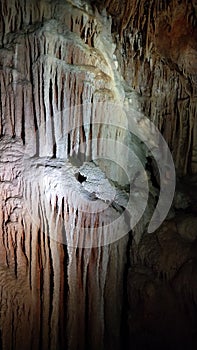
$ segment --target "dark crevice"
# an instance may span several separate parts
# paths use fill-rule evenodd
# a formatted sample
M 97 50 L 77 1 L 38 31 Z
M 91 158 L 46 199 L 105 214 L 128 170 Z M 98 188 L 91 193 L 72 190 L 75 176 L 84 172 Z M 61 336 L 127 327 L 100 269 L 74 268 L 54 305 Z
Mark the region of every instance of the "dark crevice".
M 41 231 L 42 230 L 38 229 L 37 243 L 38 247 L 38 251 L 37 262 L 39 271 L 40 279 L 39 277 L 40 287 L 39 293 L 40 295 L 40 311 L 39 320 L 40 324 L 39 341 L 39 350 L 42 350 L 43 348 L 43 313 L 44 315 L 43 306 L 43 286 L 44 280 L 43 267 L 42 260 L 41 241 Z
M 35 89 L 34 78 L 33 65 L 33 61 L 31 51 L 31 47 L 29 37 L 28 35 L 29 54 L 30 66 L 30 80 L 32 87 L 31 85 L 32 101 L 33 115 L 34 121 L 34 125 L 36 136 L 36 156 L 40 155 L 39 154 L 39 134 L 37 120 L 36 115 L 36 111 L 35 94 Z
M 45 79 L 44 74 L 44 67 L 42 63 L 40 66 L 40 67 L 42 71 L 42 80 L 40 84 L 41 84 L 42 100 L 43 107 L 44 113 L 43 112 L 44 123 L 46 123 L 46 115 L 47 115 L 46 111 L 45 98 L 44 83 Z
M 23 144 L 24 146 L 25 144 L 25 116 L 24 103 L 25 103 L 24 99 L 24 95 L 23 94 L 22 109 L 21 124 L 21 137 Z
M 86 326 L 85 329 L 85 340 L 84 349 L 91 350 L 93 349 L 90 349 L 89 334 L 88 323 L 89 325 L 89 287 L 88 278 L 89 266 L 88 266 L 86 279 L 85 290 L 85 317 L 84 321 Z M 82 259 L 84 259 L 84 254 L 82 255 Z M 84 252 L 85 254 L 85 249 L 83 249 L 83 254 Z
M 52 79 L 50 79 L 49 92 L 49 101 L 50 111 L 51 119 L 52 127 L 51 125 L 52 131 L 52 135 L 53 149 L 53 153 L 52 157 L 55 158 L 56 158 L 56 153 L 57 147 L 55 137 L 55 127 L 54 116 L 55 118 L 53 111 L 53 92 Z
M 62 300 L 64 301 L 64 308 L 62 308 L 62 319 L 59 321 L 61 322 L 60 325 L 59 330 L 61 342 L 60 345 L 60 349 L 68 349 L 68 339 L 69 335 L 66 329 L 67 320 L 68 314 L 67 315 L 68 303 L 69 292 L 68 279 L 68 274 L 67 276 L 68 271 L 69 257 L 67 247 L 64 243 L 63 245 L 61 245 L 63 257 L 63 270 L 66 272 L 61 277 L 63 280 Z
M 15 277 L 17 278 L 18 267 L 17 254 L 17 243 L 14 243 L 16 242 L 17 242 L 17 234 L 15 234 L 15 238 L 15 242 L 14 242 L 13 241 L 14 255 L 14 267 Z
M 75 175 L 76 178 L 81 184 L 87 180 L 87 177 L 82 175 L 80 172 Z
M 122 301 L 123 307 L 122 312 L 121 331 L 121 348 L 127 350 L 125 349 L 129 349 L 129 333 L 128 322 L 129 310 L 128 291 L 128 278 L 129 270 L 131 266 L 131 260 L 130 256 L 132 243 L 133 237 L 132 238 L 132 234 L 131 230 L 128 234 L 128 240 L 126 252 L 126 262 L 123 275 L 123 303 Z
M 53 115 L 53 92 L 52 79 L 50 79 L 49 90 L 49 100 L 50 114 L 51 118 Z
M 68 133 L 67 138 L 67 155 L 70 155 L 71 147 L 71 140 L 70 133 Z
M 3 350 L 2 339 L 2 333 L 0 329 L 0 350 Z
M 146 168 L 145 168 L 148 172 L 149 170 L 150 175 L 150 179 L 153 186 L 154 187 L 157 189 L 160 189 L 160 180 L 156 177 L 156 173 L 157 173 L 159 177 L 159 172 L 158 167 L 156 161 L 151 157 L 149 156 L 145 159 L 147 159 Z
M 57 146 L 54 140 L 53 147 L 53 154 L 52 158 L 56 158 Z
M 48 322 L 49 328 L 49 350 L 51 347 L 51 334 L 53 333 L 53 329 L 51 328 L 52 322 L 53 305 L 54 287 L 54 274 L 53 265 L 53 261 L 50 244 L 50 239 L 48 235 L 48 241 L 49 253 L 49 257 L 50 275 L 50 282 L 49 301 L 49 317 Z
M 30 291 L 32 288 L 32 223 L 30 226 L 30 230 L 29 235 L 30 233 L 30 238 L 29 243 L 30 241 L 29 248 L 29 262 L 30 260 L 29 267 L 29 279 Z

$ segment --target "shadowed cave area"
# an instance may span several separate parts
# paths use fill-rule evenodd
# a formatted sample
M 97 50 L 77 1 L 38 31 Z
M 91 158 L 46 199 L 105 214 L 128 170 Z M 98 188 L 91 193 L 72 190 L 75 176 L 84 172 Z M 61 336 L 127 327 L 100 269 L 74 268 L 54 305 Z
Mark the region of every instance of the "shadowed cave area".
M 197 2 L 193 0 L 136 0 L 130 1 L 111 0 L 0 0 L 0 227 L 0 350 L 38 350 L 43 349 L 100 350 L 197 349 Z

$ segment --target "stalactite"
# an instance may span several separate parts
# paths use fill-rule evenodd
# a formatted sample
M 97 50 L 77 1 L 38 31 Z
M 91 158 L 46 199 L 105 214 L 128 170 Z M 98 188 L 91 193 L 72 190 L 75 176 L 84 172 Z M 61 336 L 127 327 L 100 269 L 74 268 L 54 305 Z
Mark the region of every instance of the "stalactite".
M 122 4 L 122 12 L 126 14 L 123 18 L 128 18 L 121 30 L 122 36 L 122 44 L 115 38 L 117 45 L 116 55 L 119 62 L 120 69 L 128 85 L 136 90 L 139 94 L 143 110 L 148 117 L 152 119 L 164 134 L 168 143 L 171 147 L 176 165 L 180 172 L 184 173 L 191 168 L 191 158 L 187 160 L 185 164 L 180 160 L 184 158 L 185 148 L 188 147 L 186 134 L 180 134 L 176 127 L 178 104 L 184 103 L 185 93 L 178 97 L 178 89 L 187 89 L 188 81 L 192 79 L 192 89 L 195 89 L 195 85 L 194 80 L 191 76 L 195 77 L 196 58 L 196 46 L 195 41 L 196 35 L 195 26 L 189 22 L 184 24 L 184 13 L 191 14 L 195 17 L 195 12 L 190 2 L 184 1 L 181 5 L 171 1 L 158 4 L 154 1 L 149 3 L 135 1 L 132 3 Z M 177 148 L 177 144 L 174 140 L 173 136 L 167 135 L 167 131 L 164 124 L 171 124 L 171 129 L 174 130 L 174 135 L 179 134 L 179 143 L 178 148 L 183 150 L 180 154 L 176 152 Z M 113 10 L 113 5 L 107 9 L 112 16 L 114 23 L 119 19 L 121 23 L 121 16 L 116 19 Z M 179 35 L 190 43 L 181 48 L 184 39 L 180 39 L 180 56 L 179 53 Z M 155 96 L 157 89 L 155 85 L 157 81 L 160 85 L 157 97 Z M 158 79 L 158 67 L 160 67 L 162 79 Z M 188 130 L 192 128 L 192 120 L 189 121 Z M 168 25 L 169 32 L 162 25 L 162 17 L 164 26 Z M 169 48 L 167 46 L 171 40 L 175 40 Z M 170 120 L 166 120 L 168 115 L 171 116 Z M 182 35 L 177 28 L 180 26 Z M 190 148 L 194 147 L 194 140 L 192 140 L 193 144 Z M 167 109 L 164 113 L 164 105 Z M 116 6 L 120 6 L 119 1 Z M 178 83 L 174 84 L 174 79 Z M 184 145 L 182 149 L 182 142 Z
M 52 239 L 60 240 L 56 233 L 61 233 L 62 218 L 65 219 L 65 228 L 67 232 L 67 237 L 72 244 L 72 221 L 80 231 L 84 224 L 93 227 L 107 223 L 101 212 L 100 218 L 94 218 L 95 214 L 83 214 L 82 207 L 88 204 L 87 200 L 81 203 L 76 197 L 74 186 L 72 190 L 69 184 L 69 175 L 72 184 L 74 180 L 73 168 L 71 164 L 67 170 L 67 177 L 61 178 L 60 166 L 64 168 L 66 163 L 58 161 L 57 166 L 58 176 L 54 174 L 54 169 L 47 158 L 43 166 L 39 159 L 30 165 L 30 161 L 23 160 L 23 151 L 24 147 L 21 142 L 13 140 L 11 145 L 4 140 L 1 156 L 1 203 L 4 207 L 0 215 L 2 229 L 0 239 L 4 242 L 0 251 L 1 267 L 0 275 L 5 277 L 6 284 L 1 286 L 2 291 L 0 300 L 2 304 L 0 323 L 4 347 L 10 348 L 10 340 L 16 349 L 25 344 L 30 345 L 29 341 L 33 337 L 32 347 L 36 348 L 53 349 L 59 346 L 64 346 L 58 336 L 59 323 L 66 321 L 62 318 L 64 313 L 60 313 L 63 290 L 60 290 L 60 286 L 64 285 L 65 273 L 64 268 L 61 264 L 61 257 L 63 246 Z M 111 334 L 110 338 L 114 340 L 113 347 L 119 349 L 121 318 L 122 310 L 120 300 L 123 296 L 122 281 L 125 265 L 125 255 L 121 252 L 126 251 L 127 243 L 127 237 L 111 246 L 110 251 L 108 246 L 91 249 L 95 242 L 90 231 L 90 249 L 85 249 L 68 247 L 68 264 L 67 268 L 69 293 L 67 298 L 69 318 L 66 325 L 69 336 L 68 348 L 73 349 L 79 340 L 81 349 L 87 345 L 98 349 L 104 346 L 105 340 L 104 332 L 106 327 Z M 15 328 L 15 335 L 11 335 L 11 339 L 6 337 L 6 330 L 15 304 L 17 312 L 16 317 L 18 322 L 26 322 L 29 330 L 24 334 L 25 340 L 21 336 L 21 327 Z M 20 293 L 14 296 L 15 303 L 10 310 L 8 301 L 13 299 L 11 292 L 13 284 L 15 292 L 20 285 Z M 2 171 L 3 160 L 12 159 L 8 171 Z M 83 337 L 86 333 L 84 327 L 86 319 L 86 326 L 95 337 Z M 113 285 L 106 285 L 106 276 L 111 276 L 112 280 L 117 282 Z M 54 179 L 60 179 L 59 185 L 54 183 Z M 113 215 L 114 208 L 110 210 L 109 216 Z M 9 181 L 10 193 L 6 188 Z M 63 183 L 68 187 L 62 190 Z M 114 319 L 111 327 L 110 317 Z M 81 306 L 76 310 L 76 303 Z M 78 338 L 80 333 L 83 338 Z M 110 296 L 110 304 L 108 300 Z
M 196 129 L 195 42 L 189 39 L 190 45 L 185 44 L 182 56 L 167 45 L 171 40 L 171 30 L 178 39 L 176 28 L 180 28 L 180 22 L 175 20 L 188 11 L 186 36 L 192 33 L 195 39 L 195 18 L 194 7 L 189 0 L 176 9 L 177 1 L 106 1 L 97 8 L 81 1 L 67 1 L 63 2 L 2 0 L 0 4 L 1 31 L 0 72 L 1 103 L 0 108 L 0 208 L 0 278 L 3 282 L 0 287 L 0 336 L 3 348 L 59 349 L 64 348 L 121 349 L 122 323 L 124 288 L 128 280 L 129 316 L 128 323 L 132 321 L 135 300 L 144 299 L 145 315 L 150 315 L 149 302 L 157 289 L 171 298 L 174 290 L 196 300 L 195 283 L 188 289 L 184 287 L 185 276 L 196 265 L 187 263 L 196 254 L 192 244 L 197 236 L 182 230 L 180 223 L 169 221 L 155 233 L 149 235 L 144 232 L 158 196 L 158 190 L 150 186 L 149 204 L 145 214 L 140 222 L 133 230 L 134 243 L 128 242 L 128 235 L 119 240 L 121 235 L 129 230 L 129 225 L 139 212 L 145 209 L 147 198 L 144 187 L 138 192 L 143 204 L 139 207 L 137 195 L 128 205 L 129 194 L 128 190 L 129 182 L 135 184 L 136 170 L 134 162 L 127 154 L 119 152 L 118 142 L 135 150 L 144 168 L 147 162 L 145 153 L 128 130 L 128 117 L 121 108 L 126 103 L 149 118 L 159 127 L 171 148 L 177 167 L 181 174 L 189 170 L 196 171 Z M 125 267 L 132 261 L 132 271 L 126 276 Z M 146 124 L 143 119 L 141 133 L 146 134 Z M 123 211 L 127 204 L 132 218 Z M 148 177 L 159 177 L 151 169 Z M 122 214 L 124 226 L 116 221 Z M 110 157 L 111 163 L 97 158 Z M 138 331 L 137 321 L 132 328 Z M 116 162 L 123 165 L 123 169 L 115 165 Z M 116 226 L 107 225 L 114 221 Z

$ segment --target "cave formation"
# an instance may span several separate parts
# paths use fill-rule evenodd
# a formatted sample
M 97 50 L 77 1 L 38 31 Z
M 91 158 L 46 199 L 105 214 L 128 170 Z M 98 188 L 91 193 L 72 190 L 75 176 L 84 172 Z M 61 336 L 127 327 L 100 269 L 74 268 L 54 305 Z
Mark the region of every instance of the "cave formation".
M 0 228 L 0 349 L 48 349 L 92 350 L 113 349 L 196 349 L 197 345 L 197 88 L 197 2 L 193 0 L 96 0 L 0 0 L 0 9 Z M 163 211 L 157 213 L 156 220 L 151 222 L 159 201 Z M 174 194 L 173 180 L 174 169 L 176 173 L 176 189 Z

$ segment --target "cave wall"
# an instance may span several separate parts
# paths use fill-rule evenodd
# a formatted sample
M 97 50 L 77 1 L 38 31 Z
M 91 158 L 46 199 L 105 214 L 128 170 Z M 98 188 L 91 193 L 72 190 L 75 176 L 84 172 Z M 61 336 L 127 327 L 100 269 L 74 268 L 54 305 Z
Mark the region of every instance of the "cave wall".
M 100 9 L 106 8 L 113 20 L 112 30 L 116 44 L 116 49 L 115 53 L 119 63 L 119 69 L 129 87 L 134 89 L 138 92 L 142 107 L 146 115 L 158 126 L 168 143 L 173 155 L 176 167 L 179 173 L 196 172 L 196 124 L 197 70 L 196 72 L 197 54 L 196 2 L 191 0 L 175 1 L 131 1 L 125 2 L 113 0 L 115 1 L 97 1 Z
M 62 111 L 70 107 L 71 99 L 67 91 L 75 90 L 72 100 L 73 104 L 124 98 L 123 86 L 115 80 L 119 73 L 125 80 L 127 97 L 131 88 L 136 91 L 144 113 L 158 126 L 169 145 L 173 155 L 176 167 L 182 175 L 188 171 L 196 172 L 196 49 L 196 6 L 195 1 L 183 1 L 170 1 L 163 3 L 140 1 L 123 3 L 118 1 L 96 3 L 101 15 L 99 15 L 97 8 L 84 3 L 77 10 L 72 7 L 72 3 L 37 1 L 31 3 L 10 1 L 9 4 L 1 2 L 1 67 L 1 89 L 2 93 L 1 112 L 1 135 L 9 134 L 19 136 L 30 145 L 28 152 L 52 155 L 67 152 L 69 141 L 62 151 L 57 144 L 66 125 L 58 119 L 70 119 L 69 115 L 61 116 Z M 46 123 L 46 133 L 41 127 L 41 135 L 36 137 L 34 130 Z M 55 116 L 54 121 L 44 119 L 51 114 Z M 77 43 L 73 49 L 73 40 Z M 107 14 L 112 15 L 112 22 Z M 87 134 L 82 137 L 89 138 Z
M 89 249 L 84 249 L 75 244 L 72 235 L 79 237 L 82 225 L 104 225 L 104 220 L 117 215 L 117 209 L 109 208 L 106 217 L 84 214 L 80 205 L 85 200 L 86 206 L 91 205 L 91 200 L 84 197 L 85 190 L 81 191 L 81 203 L 79 196 L 82 187 L 76 178 L 76 166 L 65 163 L 73 153 L 80 151 L 91 160 L 93 153 L 97 154 L 99 145 L 92 149 L 87 144 L 90 138 L 107 137 L 110 133 L 121 140 L 126 136 L 116 127 L 113 131 L 102 127 L 101 122 L 98 128 L 91 129 L 94 120 L 102 121 L 102 111 L 99 102 L 115 100 L 119 103 L 122 98 L 121 86 L 118 90 L 114 72 L 116 68 L 112 55 L 114 48 L 110 34 L 110 21 L 105 30 L 101 15 L 95 16 L 88 5 L 75 2 L 23 1 L 1 1 L 1 46 L 0 51 L 1 73 L 1 156 L 0 160 L 1 184 L 0 202 L 1 206 L 0 255 L 1 290 L 0 343 L 1 349 L 53 349 L 57 348 L 84 349 L 120 348 L 120 341 L 122 330 L 124 285 L 123 285 L 128 237 L 123 238 L 121 242 L 99 247 L 89 244 Z M 62 244 L 61 235 L 64 228 L 63 243 L 70 235 L 72 243 L 68 246 Z M 72 227 L 74 222 L 78 225 L 75 233 Z M 115 180 L 123 178 L 121 172 Z M 73 110 L 73 105 L 82 106 Z M 113 172 L 113 168 L 109 167 L 109 172 Z M 66 226 L 61 226 L 63 220 Z
M 168 1 L 164 3 L 140 1 L 131 2 L 105 1 L 92 4 L 80 1 L 2 1 L 0 5 L 1 42 L 0 55 L 0 91 L 1 95 L 0 116 L 1 153 L 0 164 L 1 175 L 0 260 L 1 291 L 0 344 L 3 349 L 65 348 L 65 343 L 68 349 L 120 349 L 127 325 L 123 313 L 125 305 L 122 301 L 128 297 L 129 323 L 132 345 L 142 326 L 152 332 L 158 319 L 165 311 L 161 308 L 157 309 L 159 301 L 157 289 L 163 293 L 163 304 L 174 305 L 174 292 L 177 297 L 175 316 L 170 313 L 163 324 L 164 329 L 169 319 L 180 315 L 184 321 L 184 310 L 180 310 L 182 294 L 196 303 L 195 281 L 188 290 L 185 286 L 185 275 L 195 276 L 195 232 L 180 238 L 181 225 L 172 223 L 154 235 L 145 235 L 139 245 L 134 242 L 132 246 L 128 236 L 111 245 L 86 249 L 62 245 L 56 235 L 64 220 L 68 235 L 72 235 L 71 221 L 78 223 L 77 240 L 82 224 L 103 223 L 106 218 L 80 214 L 80 198 L 85 198 L 76 179 L 75 167 L 68 161 L 77 152 L 81 152 L 86 160 L 94 158 L 101 145 L 86 147 L 91 138 L 109 138 L 122 142 L 126 135 L 118 125 L 127 127 L 125 114 L 117 117 L 114 110 L 103 117 L 102 102 L 107 108 L 112 103 L 119 104 L 129 101 L 136 110 L 141 109 L 161 130 L 172 151 L 178 173 L 196 172 L 196 11 L 195 1 Z M 99 164 L 113 180 L 126 183 L 122 172 L 115 171 L 112 165 Z M 90 128 L 97 121 L 110 122 L 112 117 L 115 128 Z M 110 208 L 106 216 L 114 218 L 117 214 L 117 208 Z M 167 255 L 173 239 L 176 255 Z M 148 317 L 137 323 L 139 310 Z M 112 151 L 120 161 L 115 142 Z M 186 329 L 186 336 L 196 330 L 192 325 L 190 330 Z M 185 324 L 180 322 L 177 328 L 177 335 Z M 60 186 L 70 175 L 68 186 Z M 195 319 L 192 312 L 188 325 Z M 72 110 L 73 105 L 84 106 Z M 142 234 L 144 227 L 143 223 L 139 228 Z M 71 172 L 64 166 L 67 161 Z M 46 192 L 50 185 L 51 196 Z M 153 319 L 153 329 L 148 322 Z M 136 268 L 127 270 L 131 264 Z
M 31 156 L 35 154 L 42 156 L 54 156 L 66 158 L 74 144 L 79 148 L 77 136 L 70 136 L 70 141 L 65 138 L 63 148 L 60 149 L 59 141 L 63 133 L 74 128 L 73 118 L 86 118 L 86 120 L 76 121 L 76 125 L 85 124 L 90 124 L 90 111 L 77 111 L 79 116 L 72 115 L 72 106 L 97 102 L 114 99 L 116 95 L 120 95 L 114 82 L 114 71 L 115 66 L 110 55 L 113 51 L 113 45 L 109 38 L 106 49 L 101 46 L 105 44 L 104 31 L 102 25 L 93 14 L 90 7 L 88 14 L 88 4 L 77 8 L 69 2 L 52 3 L 48 2 L 20 2 L 20 6 L 15 1 L 7 3 L 2 3 L 3 29 L 1 55 L 2 74 L 1 83 L 2 99 L 1 112 L 1 135 L 9 135 L 21 138 Z M 87 142 L 91 130 L 81 130 L 80 138 Z M 22 14 L 20 18 L 17 13 Z M 38 130 L 37 135 L 34 130 Z

